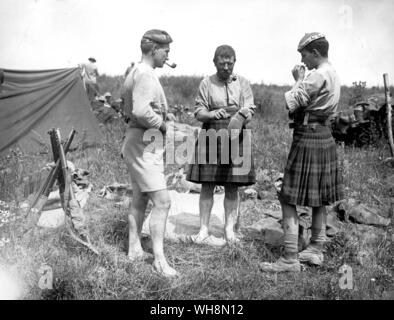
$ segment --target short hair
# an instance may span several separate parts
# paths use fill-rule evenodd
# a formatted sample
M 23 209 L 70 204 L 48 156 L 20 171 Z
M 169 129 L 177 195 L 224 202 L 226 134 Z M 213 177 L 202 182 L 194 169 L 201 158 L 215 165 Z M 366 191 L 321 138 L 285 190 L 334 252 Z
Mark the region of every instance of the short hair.
M 234 57 L 234 61 L 236 61 L 236 56 L 235 51 L 231 46 L 227 45 L 222 45 L 216 48 L 213 60 L 215 63 L 219 57 L 229 58 Z
M 150 40 L 146 39 L 142 39 L 141 42 L 140 46 L 141 50 L 142 53 L 145 54 L 149 53 L 152 50 L 158 49 L 163 47 L 167 47 L 169 45 L 165 44 L 160 44 Z
M 170 35 L 165 31 L 164 30 L 152 29 L 153 30 L 148 30 L 143 36 L 141 40 L 140 47 L 143 54 L 146 54 L 155 49 L 164 47 L 169 44 L 173 41 Z
M 329 42 L 324 38 L 320 38 L 311 42 L 302 49 L 302 50 L 306 50 L 310 52 L 313 52 L 314 48 L 315 49 L 319 52 L 322 57 L 328 57 Z

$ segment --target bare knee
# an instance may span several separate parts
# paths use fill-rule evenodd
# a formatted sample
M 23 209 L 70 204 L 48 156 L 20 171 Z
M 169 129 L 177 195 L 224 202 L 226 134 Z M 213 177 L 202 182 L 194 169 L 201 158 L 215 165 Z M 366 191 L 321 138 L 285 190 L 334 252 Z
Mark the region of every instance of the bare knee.
M 161 200 L 154 205 L 159 209 L 167 211 L 169 210 L 171 206 L 171 202 L 170 199 L 165 199 Z
M 154 207 L 160 210 L 164 210 L 167 211 L 170 209 L 171 205 L 171 200 L 167 191 L 166 190 L 164 191 L 159 192 L 155 193 L 152 193 L 152 200 Z

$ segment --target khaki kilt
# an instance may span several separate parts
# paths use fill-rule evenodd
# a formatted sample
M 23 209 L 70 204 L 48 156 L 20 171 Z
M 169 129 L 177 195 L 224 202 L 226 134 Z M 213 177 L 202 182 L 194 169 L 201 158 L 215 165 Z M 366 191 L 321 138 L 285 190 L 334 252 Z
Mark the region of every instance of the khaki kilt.
M 146 129 L 140 128 L 131 128 L 129 127 L 126 132 L 125 139 L 122 148 L 122 154 L 128 168 L 131 178 L 132 184 L 137 186 L 143 192 L 150 192 L 162 190 L 167 188 L 164 173 L 164 162 L 163 157 L 164 151 L 164 147 L 158 148 L 148 148 L 151 142 L 150 141 L 144 142 L 143 137 Z

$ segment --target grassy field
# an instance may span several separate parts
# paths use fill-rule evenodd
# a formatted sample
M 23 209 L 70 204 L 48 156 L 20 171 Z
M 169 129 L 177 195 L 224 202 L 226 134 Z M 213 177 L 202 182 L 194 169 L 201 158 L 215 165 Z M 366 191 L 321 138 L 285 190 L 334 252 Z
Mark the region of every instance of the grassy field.
M 76 166 L 90 171 L 89 179 L 95 186 L 85 210 L 92 241 L 101 253 L 98 257 L 69 238 L 64 229 L 50 230 L 35 228 L 33 232 L 22 236 L 21 232 L 26 222 L 17 211 L 3 206 L 0 229 L 0 265 L 18 282 L 22 298 L 29 299 L 394 299 L 394 255 L 393 230 L 389 228 L 377 234 L 374 241 L 366 247 L 359 242 L 353 224 L 345 225 L 326 247 L 326 262 L 319 268 L 307 268 L 300 274 L 270 274 L 259 272 L 258 263 L 262 261 L 273 261 L 281 254 L 281 248 L 270 248 L 259 240 L 244 238 L 239 246 L 226 246 L 220 249 L 195 244 L 165 243 L 165 251 L 169 261 L 182 275 L 178 278 L 170 280 L 161 278 L 151 271 L 151 261 L 132 263 L 127 260 L 127 209 L 114 206 L 114 202 L 98 197 L 98 190 L 112 182 L 128 183 L 129 179 L 125 165 L 120 157 L 121 140 L 124 127 L 123 123 L 113 124 L 101 147 L 92 150 L 76 151 L 68 157 Z M 383 144 L 378 148 L 339 148 L 341 165 L 346 183 L 346 196 L 355 198 L 371 206 L 377 206 L 386 211 L 390 204 L 392 192 L 382 181 L 394 172 L 381 162 L 390 154 L 388 148 Z M 269 122 L 258 116 L 253 121 L 254 143 L 257 167 L 283 171 L 291 140 L 291 132 L 283 122 Z M 50 160 L 50 155 L 26 155 L 14 151 L 9 157 L 2 160 L 1 200 L 16 204 L 23 200 L 23 177 L 37 170 Z M 248 225 L 261 219 L 262 202 L 258 199 L 242 202 L 242 224 Z M 339 286 L 339 268 L 345 263 L 352 267 L 355 287 L 351 290 L 342 290 Z M 40 278 L 39 268 L 44 263 L 53 269 L 53 290 L 41 290 L 38 285 Z M 360 263 L 359 253 L 368 249 L 369 254 L 367 262 Z M 174 168 L 167 167 L 167 172 Z

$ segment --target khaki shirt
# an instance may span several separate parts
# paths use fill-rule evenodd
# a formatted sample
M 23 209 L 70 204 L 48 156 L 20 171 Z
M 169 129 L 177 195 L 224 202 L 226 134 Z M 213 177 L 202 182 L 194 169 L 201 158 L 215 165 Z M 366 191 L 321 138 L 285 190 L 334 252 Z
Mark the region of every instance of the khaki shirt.
M 130 72 L 125 81 L 123 90 L 124 106 L 126 115 L 130 117 L 129 123 L 129 127 L 150 129 L 148 128 L 154 128 L 158 129 L 165 120 L 168 107 L 163 89 L 153 68 L 145 63 L 141 62 Z
M 235 81 L 231 80 L 226 83 L 222 81 L 215 75 L 205 77 L 200 83 L 198 95 L 196 99 L 196 107 L 194 113 L 195 115 L 203 109 L 207 109 L 209 111 L 222 108 L 227 109 L 237 109 L 254 105 L 253 94 L 249 82 L 241 76 L 237 75 Z
M 301 110 L 305 112 L 312 112 L 314 111 L 329 116 L 336 112 L 338 106 L 340 95 L 340 81 L 338 76 L 331 64 L 327 62 L 322 64 L 318 68 L 311 71 L 302 82 L 300 86 L 285 93 L 285 98 L 288 110 L 292 113 Z

